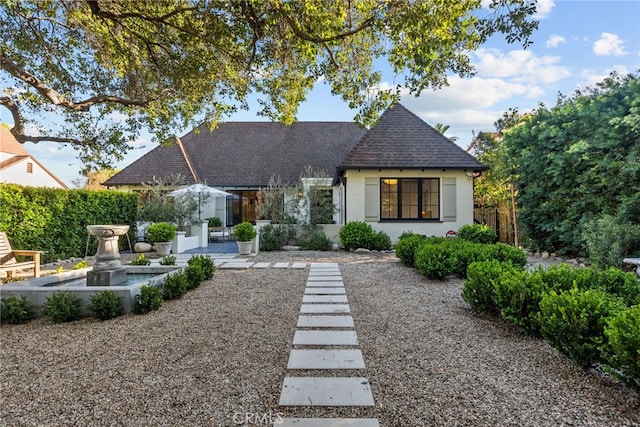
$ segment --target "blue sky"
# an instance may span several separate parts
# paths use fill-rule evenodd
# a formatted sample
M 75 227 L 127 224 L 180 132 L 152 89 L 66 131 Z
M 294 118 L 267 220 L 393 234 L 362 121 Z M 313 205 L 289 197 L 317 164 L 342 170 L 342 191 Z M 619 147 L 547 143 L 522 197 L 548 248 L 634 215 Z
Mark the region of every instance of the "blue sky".
M 540 102 L 550 107 L 555 104 L 558 92 L 569 95 L 577 89 L 592 86 L 613 71 L 623 74 L 640 71 L 640 0 L 609 1 L 558 0 L 539 0 L 538 5 L 539 28 L 532 38 L 534 43 L 525 50 L 517 44 L 510 45 L 497 36 L 471 55 L 477 71 L 476 77 L 465 79 L 450 77 L 449 86 L 436 91 L 424 91 L 419 98 L 406 94 L 400 102 L 431 125 L 438 123 L 451 126 L 445 135 L 458 137 L 457 144 L 464 148 L 471 142 L 473 132 L 494 130 L 493 124 L 508 108 L 517 108 L 522 112 L 536 108 Z M 351 121 L 355 114 L 340 98 L 333 96 L 325 85 L 319 83 L 299 110 L 298 121 Z M 75 151 L 69 148 L 62 149 L 56 144 L 26 144 L 25 148 L 51 171 L 70 186 L 82 167 L 75 158 Z M 155 146 L 142 137 L 136 144 L 136 148 L 116 167 L 123 168 Z M 225 121 L 242 121 L 265 120 L 257 115 L 258 107 L 255 103 L 250 111 L 242 111 L 230 117 Z M 4 109 L 0 109 L 0 121 L 11 122 Z M 388 73 L 383 75 L 388 84 L 394 76 Z M 177 131 L 178 135 L 183 135 L 189 131 Z

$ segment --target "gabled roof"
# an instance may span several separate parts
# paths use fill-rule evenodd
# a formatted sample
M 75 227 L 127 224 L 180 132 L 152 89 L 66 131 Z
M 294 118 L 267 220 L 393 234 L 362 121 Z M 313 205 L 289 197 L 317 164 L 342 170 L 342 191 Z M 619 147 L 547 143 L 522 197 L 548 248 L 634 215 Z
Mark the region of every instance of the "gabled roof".
M 68 189 L 65 183 L 52 173 L 25 149 L 22 144 L 18 142 L 8 129 L 3 126 L 0 126 L 0 152 L 11 154 L 12 156 L 0 162 L 0 171 L 9 169 L 25 161 L 30 161 L 36 164 L 59 185 L 62 189 Z
M 306 165 L 310 165 L 331 175 L 344 157 L 366 132 L 352 122 L 298 122 L 288 126 L 273 122 L 229 122 L 221 124 L 211 132 L 205 124 L 180 138 L 184 151 L 175 143 L 171 146 L 159 146 L 139 159 L 105 182 L 107 186 L 122 185 L 137 185 L 151 181 L 154 177 L 165 177 L 172 174 L 180 173 L 187 178 L 187 183 L 193 183 L 198 179 L 210 186 L 229 187 L 254 187 L 267 185 L 272 175 L 280 175 L 282 182 L 297 182 Z
M 370 129 L 366 134 L 347 155 L 339 165 L 339 170 L 354 169 L 378 169 L 382 168 L 403 169 L 430 169 L 434 168 L 480 170 L 489 169 L 471 155 L 400 104 L 393 104 L 381 116 L 376 126 Z
M 28 156 L 29 154 L 19 142 L 15 138 L 8 129 L 0 125 L 0 152 L 2 152 L 18 156 Z

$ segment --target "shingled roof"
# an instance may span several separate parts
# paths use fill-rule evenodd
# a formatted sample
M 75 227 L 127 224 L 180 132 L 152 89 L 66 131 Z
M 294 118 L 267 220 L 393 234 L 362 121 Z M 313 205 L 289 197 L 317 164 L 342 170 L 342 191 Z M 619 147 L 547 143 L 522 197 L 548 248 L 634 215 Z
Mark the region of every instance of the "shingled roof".
M 220 124 L 212 133 L 205 124 L 180 138 L 185 151 L 180 150 L 180 143 L 157 147 L 106 181 L 104 185 L 137 185 L 151 181 L 154 177 L 163 177 L 179 173 L 187 178 L 187 184 L 199 180 L 211 186 L 228 187 L 254 187 L 267 185 L 272 174 L 279 175 L 283 182 L 297 182 L 305 166 L 309 165 L 332 174 L 340 162 L 366 132 L 352 122 L 298 122 L 288 126 L 273 122 L 229 122 Z
M 425 169 L 429 168 L 460 169 L 465 169 L 477 171 L 489 169 L 464 150 L 400 104 L 394 104 L 385 111 L 380 118 L 377 125 L 368 131 L 364 136 L 345 157 L 339 165 L 339 170 L 354 169 L 378 169 L 382 168 L 403 169 Z

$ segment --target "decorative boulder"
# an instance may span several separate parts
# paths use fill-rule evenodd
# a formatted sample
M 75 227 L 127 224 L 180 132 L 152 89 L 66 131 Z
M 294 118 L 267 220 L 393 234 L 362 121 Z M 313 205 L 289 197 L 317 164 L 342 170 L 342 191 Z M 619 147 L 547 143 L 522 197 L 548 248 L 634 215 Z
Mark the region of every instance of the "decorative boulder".
M 142 253 L 149 252 L 152 250 L 152 245 L 148 243 L 144 242 L 136 242 L 134 246 L 134 251 L 138 253 Z

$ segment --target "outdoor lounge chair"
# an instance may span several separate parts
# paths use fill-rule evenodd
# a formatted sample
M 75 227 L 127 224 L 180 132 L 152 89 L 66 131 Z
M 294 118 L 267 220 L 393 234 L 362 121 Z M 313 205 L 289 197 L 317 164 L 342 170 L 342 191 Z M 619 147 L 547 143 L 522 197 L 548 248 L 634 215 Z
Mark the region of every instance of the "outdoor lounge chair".
M 14 271 L 30 268 L 33 268 L 34 272 L 33 277 L 40 277 L 40 257 L 41 251 L 29 250 L 13 250 L 5 232 L 0 232 L 0 272 L 6 272 L 8 278 L 12 277 Z M 17 262 L 15 256 L 22 256 L 31 257 L 32 261 Z

